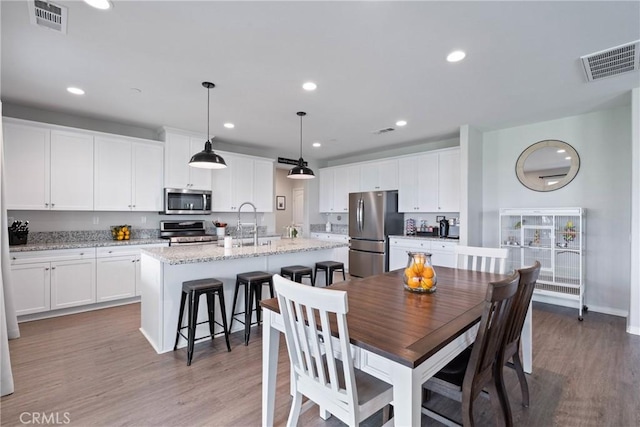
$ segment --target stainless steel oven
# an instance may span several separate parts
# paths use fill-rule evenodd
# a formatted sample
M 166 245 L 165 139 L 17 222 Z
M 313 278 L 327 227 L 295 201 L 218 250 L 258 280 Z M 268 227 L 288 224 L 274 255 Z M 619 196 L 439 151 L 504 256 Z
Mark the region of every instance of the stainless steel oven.
M 210 214 L 211 210 L 212 192 L 205 190 L 177 189 L 175 188 L 165 188 L 164 193 L 164 214 Z
M 169 246 L 216 244 L 218 239 L 216 235 L 210 234 L 206 234 L 206 230 L 204 221 L 160 221 L 160 237 L 169 240 Z

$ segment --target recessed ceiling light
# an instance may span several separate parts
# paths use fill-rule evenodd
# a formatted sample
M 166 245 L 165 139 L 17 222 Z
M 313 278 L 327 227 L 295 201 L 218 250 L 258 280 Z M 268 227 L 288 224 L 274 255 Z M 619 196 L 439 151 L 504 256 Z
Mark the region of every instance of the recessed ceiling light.
M 404 120 L 400 120 L 396 122 L 396 126 L 404 126 L 408 123 Z
M 302 85 L 304 90 L 311 91 L 315 90 L 317 87 L 317 85 L 313 82 L 307 82 Z
M 315 142 L 311 145 L 316 148 L 321 147 L 321 143 L 319 142 Z
M 236 126 L 232 123 L 224 123 L 223 127 L 230 129 L 234 128 Z
M 111 3 L 107 0 L 84 0 L 85 3 L 97 9 L 104 10 L 110 9 L 111 7 Z
M 73 94 L 76 95 L 84 95 L 85 93 L 85 91 L 79 88 L 75 87 L 68 87 L 67 90 L 68 92 Z
M 456 62 L 460 61 L 465 58 L 466 54 L 462 51 L 458 50 L 450 53 L 447 57 L 447 61 L 450 62 Z

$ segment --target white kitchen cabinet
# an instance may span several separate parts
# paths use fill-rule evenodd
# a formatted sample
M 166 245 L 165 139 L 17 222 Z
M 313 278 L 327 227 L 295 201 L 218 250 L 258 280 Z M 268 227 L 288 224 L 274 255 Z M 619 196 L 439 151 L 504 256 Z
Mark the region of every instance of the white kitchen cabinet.
M 96 303 L 96 288 L 95 284 L 96 278 L 94 256 L 88 259 L 82 259 L 62 261 L 56 261 L 51 263 L 51 309 L 58 309 Z
M 460 151 L 456 148 L 424 153 L 418 155 L 399 158 L 399 211 L 404 212 L 460 212 Z
M 125 138 L 105 137 L 101 136 L 95 138 L 95 150 L 96 154 L 94 166 L 95 180 L 95 210 L 108 211 L 158 211 L 162 209 L 162 166 L 163 150 L 160 144 L 138 142 Z
M 458 243 L 454 241 L 391 237 L 389 243 L 389 269 L 393 270 L 406 267 L 408 258 L 406 252 L 426 252 L 432 254 L 431 260 L 434 266 L 455 267 L 455 248 Z
M 428 153 L 415 156 L 405 157 L 399 159 L 399 179 L 398 208 L 400 212 L 438 212 L 438 153 Z
M 161 134 L 161 139 L 165 141 L 164 170 L 164 187 L 171 188 L 185 188 L 192 189 L 211 190 L 212 171 L 209 169 L 190 167 L 188 164 L 192 156 L 197 153 L 203 151 L 207 137 L 189 132 L 168 128 L 164 128 Z
M 96 298 L 97 302 L 101 302 L 132 297 L 136 296 L 136 285 L 137 267 L 140 258 L 138 249 L 125 248 L 107 247 L 107 248 L 97 248 L 96 261 Z
M 259 212 L 273 212 L 274 176 L 274 166 L 273 161 L 254 157 L 224 152 L 219 153 L 224 157 L 228 167 L 224 169 L 214 170 L 212 174 L 212 212 L 237 212 L 240 205 L 244 202 L 250 202 L 254 204 Z
M 391 160 L 386 160 L 364 163 L 360 164 L 360 191 L 396 190 L 398 190 L 398 159 L 389 159 Z
M 14 300 L 16 311 L 16 316 L 41 312 L 50 310 L 50 270 L 51 266 L 49 262 L 37 262 L 35 263 L 20 265 L 12 265 L 11 270 L 12 280 L 14 291 Z
M 140 280 L 140 250 L 145 248 L 162 247 L 166 247 L 166 244 L 152 244 L 149 245 L 113 246 L 97 248 L 96 253 L 96 296 L 97 302 L 103 302 L 139 296 L 141 287 Z
M 324 213 L 346 213 L 349 209 L 349 193 L 360 191 L 360 165 L 351 165 L 349 166 L 343 166 L 320 169 L 319 177 L 320 181 L 319 196 L 319 212 Z
M 6 174 L 7 208 L 19 210 L 93 210 L 93 158 L 94 154 L 93 137 L 88 133 L 53 130 L 44 125 L 7 122 L 4 118 L 4 145 Z
M 20 252 L 11 254 L 11 269 L 16 305 L 17 315 L 23 315 L 88 304 L 96 303 L 95 270 L 95 248 L 90 248 L 47 251 Z

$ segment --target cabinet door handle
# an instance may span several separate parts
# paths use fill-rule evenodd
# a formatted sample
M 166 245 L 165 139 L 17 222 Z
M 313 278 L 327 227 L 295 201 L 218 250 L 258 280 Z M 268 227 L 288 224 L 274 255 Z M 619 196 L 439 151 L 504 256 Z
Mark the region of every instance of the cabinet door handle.
M 137 261 L 133 260 L 131 262 L 133 263 Z
M 135 206 L 137 205 L 132 205 L 133 208 L 137 207 Z
M 55 267 L 51 267 L 52 270 L 55 270 L 57 268 Z
M 55 205 L 55 203 L 51 203 L 51 207 L 54 207 Z
M 16 257 L 12 257 L 12 260 L 16 260 L 17 258 Z
M 109 250 L 108 253 L 112 253 L 114 251 Z
M 46 269 L 45 267 L 45 271 L 47 271 L 51 269 L 47 267 Z
M 45 207 L 48 207 L 49 205 L 49 203 L 45 203 Z

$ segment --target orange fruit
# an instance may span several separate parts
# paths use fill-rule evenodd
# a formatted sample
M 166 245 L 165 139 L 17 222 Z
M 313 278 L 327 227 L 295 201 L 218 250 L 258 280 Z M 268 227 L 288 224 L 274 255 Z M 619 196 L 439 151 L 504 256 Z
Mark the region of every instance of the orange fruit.
M 422 273 L 422 277 L 428 279 L 429 279 L 433 278 L 434 274 L 434 272 L 433 268 L 434 267 L 426 266 L 423 271 Z
M 413 277 L 408 280 L 408 286 L 411 288 L 417 288 L 419 285 L 420 287 L 421 280 L 419 277 Z
M 412 279 L 412 278 L 416 277 L 416 275 L 412 268 L 409 267 L 405 269 L 405 274 L 408 279 Z
M 431 289 L 433 286 L 433 280 L 431 279 L 422 278 L 420 282 L 421 287 L 425 289 Z

